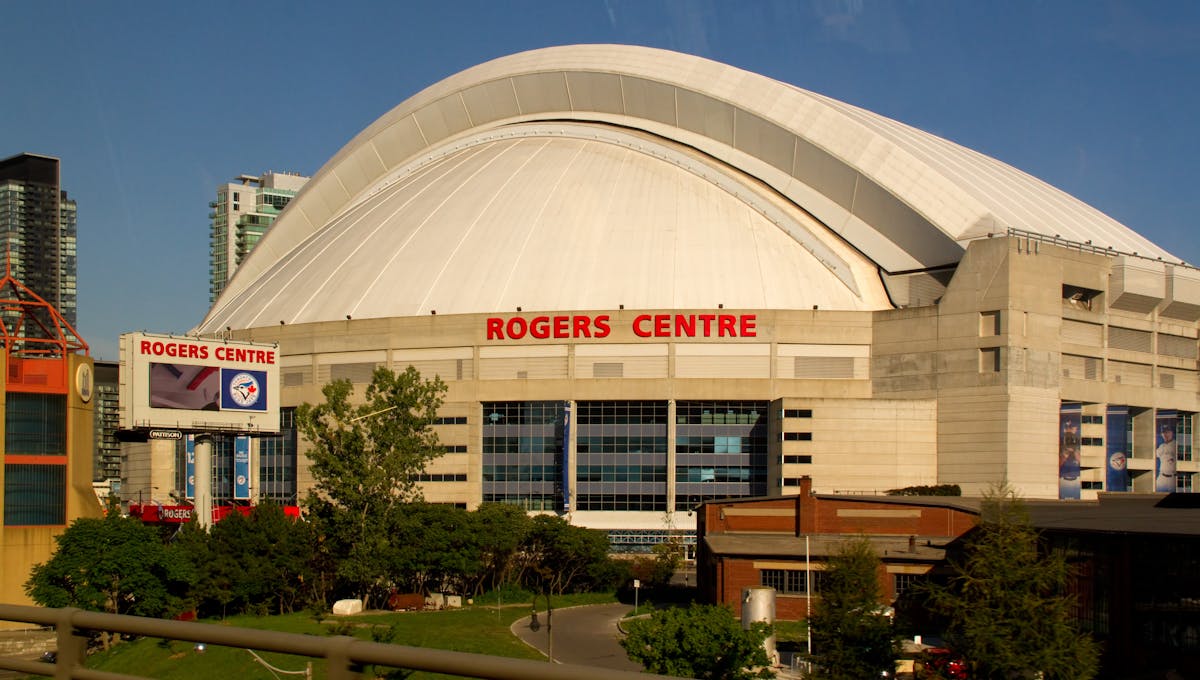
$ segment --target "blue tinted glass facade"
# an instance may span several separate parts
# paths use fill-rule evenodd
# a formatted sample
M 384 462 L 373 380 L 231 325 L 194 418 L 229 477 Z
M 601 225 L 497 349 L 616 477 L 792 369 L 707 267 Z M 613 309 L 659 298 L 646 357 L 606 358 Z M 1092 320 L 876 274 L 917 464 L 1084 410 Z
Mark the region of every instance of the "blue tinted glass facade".
M 66 465 L 5 464 L 4 524 L 8 526 L 61 525 L 66 524 Z
M 704 500 L 767 495 L 767 421 L 768 401 L 681 401 L 676 404 L 676 510 L 690 510 Z
M 483 501 L 515 504 L 529 510 L 559 510 L 563 504 L 562 475 L 565 401 L 537 401 L 533 402 L 483 402 L 482 407 L 482 483 Z
M 65 457 L 57 461 L 38 464 L 25 461 L 5 464 L 4 494 L 4 524 L 10 526 L 31 526 L 62 525 L 66 523 L 66 472 Z M 16 392 L 8 392 L 6 396 L 5 429 L 5 454 L 12 456 L 66 456 L 66 395 Z
M 283 408 L 280 412 L 280 437 L 266 437 L 259 439 L 259 484 L 258 497 L 263 500 L 269 500 L 279 504 L 288 505 L 297 505 L 296 471 L 297 467 L 297 434 L 294 408 Z
M 666 511 L 666 495 L 668 402 L 664 401 L 582 401 L 577 404 L 576 469 L 576 510 L 635 511 Z
M 9 454 L 36 455 L 66 455 L 66 394 L 48 394 L 7 392 L 5 450 Z

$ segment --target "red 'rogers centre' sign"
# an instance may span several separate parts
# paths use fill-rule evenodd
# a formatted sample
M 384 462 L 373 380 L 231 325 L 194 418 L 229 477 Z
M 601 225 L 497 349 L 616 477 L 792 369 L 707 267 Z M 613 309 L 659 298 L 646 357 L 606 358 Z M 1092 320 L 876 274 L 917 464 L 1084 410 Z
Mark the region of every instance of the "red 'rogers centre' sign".
M 276 363 L 276 352 L 272 349 L 266 349 L 240 346 L 216 345 L 209 343 L 196 343 L 184 341 L 149 339 L 142 339 L 137 345 L 137 350 L 140 355 L 155 357 L 208 360 L 214 357 L 217 361 L 268 364 Z
M 630 329 L 638 338 L 711 338 L 756 337 L 756 314 L 643 314 L 635 317 L 630 324 Z M 552 339 L 606 338 L 612 333 L 612 320 L 609 314 L 595 315 L 571 315 L 499 318 L 491 317 L 486 319 L 487 340 Z

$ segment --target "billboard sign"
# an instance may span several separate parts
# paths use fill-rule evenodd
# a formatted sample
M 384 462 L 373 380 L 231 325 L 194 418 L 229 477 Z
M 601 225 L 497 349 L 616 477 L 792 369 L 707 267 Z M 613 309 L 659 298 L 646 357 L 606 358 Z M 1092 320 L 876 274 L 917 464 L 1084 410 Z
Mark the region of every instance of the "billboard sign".
M 572 410 L 570 402 L 564 402 L 563 413 L 563 438 L 562 461 L 562 485 L 563 507 L 563 512 L 570 512 L 571 508 L 571 477 L 569 467 L 570 435 L 571 419 Z
M 146 429 L 198 432 L 277 433 L 279 429 L 279 353 L 277 345 L 136 333 L 121 335 L 120 427 L 125 430 Z
M 186 477 L 185 486 L 185 497 L 188 499 L 194 499 L 195 495 L 195 441 L 193 435 L 187 435 L 186 439 L 185 448 L 186 461 L 185 466 Z
M 1059 499 L 1081 499 L 1081 434 L 1082 404 L 1077 402 L 1063 402 L 1060 409 L 1059 474 Z
M 1175 439 L 1178 418 L 1175 410 L 1159 409 L 1156 413 L 1155 442 L 1155 492 L 1176 492 L 1177 443 Z
M 1107 410 L 1106 424 L 1107 468 L 1105 490 L 1112 492 L 1126 492 L 1130 490 L 1129 472 L 1127 463 L 1130 456 L 1128 437 L 1129 408 L 1125 406 L 1109 406 Z
M 237 500 L 247 500 L 251 499 L 250 486 L 250 438 L 246 436 L 237 436 L 234 443 L 234 475 L 233 498 Z

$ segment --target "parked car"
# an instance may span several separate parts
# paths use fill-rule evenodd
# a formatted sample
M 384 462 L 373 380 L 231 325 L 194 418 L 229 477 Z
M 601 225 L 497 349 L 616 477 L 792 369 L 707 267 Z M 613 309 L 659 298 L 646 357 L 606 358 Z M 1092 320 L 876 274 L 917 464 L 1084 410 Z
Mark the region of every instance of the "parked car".
M 914 662 L 915 677 L 919 680 L 968 680 L 969 677 L 966 660 L 948 648 L 936 647 L 924 650 Z

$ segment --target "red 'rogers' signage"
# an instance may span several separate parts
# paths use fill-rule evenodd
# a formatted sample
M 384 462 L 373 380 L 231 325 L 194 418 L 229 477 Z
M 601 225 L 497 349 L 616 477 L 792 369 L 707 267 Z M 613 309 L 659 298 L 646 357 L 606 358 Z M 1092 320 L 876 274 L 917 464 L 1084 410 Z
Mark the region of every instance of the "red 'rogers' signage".
M 212 345 L 187 342 L 142 339 L 138 344 L 138 353 L 147 356 L 207 360 L 212 356 L 218 361 L 266 364 L 274 364 L 276 360 L 276 351 L 230 345 Z
M 630 329 L 636 336 L 644 338 L 741 337 L 756 337 L 756 314 L 643 314 L 635 317 L 630 324 Z M 612 333 L 612 320 L 610 314 L 596 315 L 572 315 L 499 318 L 491 317 L 486 319 L 487 340 L 551 339 L 606 338 Z

